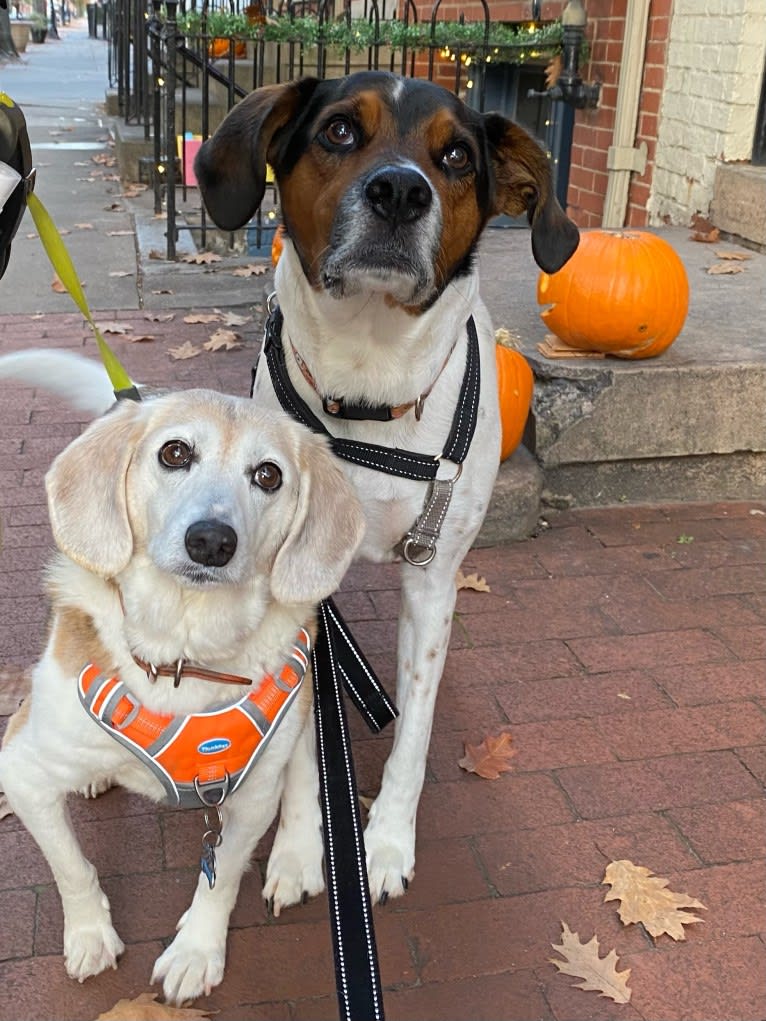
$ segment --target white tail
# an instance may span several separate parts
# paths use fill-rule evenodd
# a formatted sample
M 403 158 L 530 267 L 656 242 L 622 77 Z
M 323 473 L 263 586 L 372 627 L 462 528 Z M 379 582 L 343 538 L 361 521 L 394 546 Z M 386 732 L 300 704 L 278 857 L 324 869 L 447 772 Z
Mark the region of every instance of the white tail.
M 101 363 L 70 351 L 54 349 L 31 349 L 0 356 L 0 379 L 13 379 L 23 383 L 42 388 L 60 397 L 76 409 L 99 415 L 105 412 L 115 401 L 114 393 L 106 371 Z

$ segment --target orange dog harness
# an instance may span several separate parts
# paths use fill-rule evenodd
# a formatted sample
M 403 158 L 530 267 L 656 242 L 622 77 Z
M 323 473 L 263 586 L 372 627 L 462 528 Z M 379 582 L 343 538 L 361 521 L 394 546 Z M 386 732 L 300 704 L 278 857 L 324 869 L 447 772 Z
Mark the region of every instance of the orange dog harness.
M 311 643 L 307 630 L 301 628 L 285 663 L 277 675 L 265 675 L 257 688 L 233 703 L 216 709 L 184 716 L 154 712 L 138 702 L 118 677 L 107 677 L 93 664 L 88 664 L 79 675 L 78 692 L 83 707 L 103 729 L 137 756 L 162 783 L 170 803 L 184 808 L 220 803 L 227 792 L 235 791 L 252 769 L 300 688 L 309 662 Z M 214 793 L 218 787 L 224 792 L 219 798 Z M 205 797 L 206 792 L 213 794 L 212 800 Z

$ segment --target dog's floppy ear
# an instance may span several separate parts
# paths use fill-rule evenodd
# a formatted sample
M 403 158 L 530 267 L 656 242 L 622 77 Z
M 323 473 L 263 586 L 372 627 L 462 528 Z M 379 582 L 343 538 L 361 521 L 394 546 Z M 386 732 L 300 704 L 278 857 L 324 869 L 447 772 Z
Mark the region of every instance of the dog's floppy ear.
M 300 457 L 301 477 L 298 504 L 288 534 L 276 556 L 272 570 L 271 587 L 274 597 L 281 603 L 317 602 L 333 593 L 339 585 L 364 533 L 364 519 L 358 499 L 322 438 L 308 434 L 301 441 Z
M 244 225 L 253 215 L 262 201 L 266 179 L 266 165 L 269 160 L 269 150 L 277 132 L 292 120 L 305 106 L 318 83 L 317 79 L 306 78 L 293 82 L 265 86 L 252 92 L 231 110 L 214 134 L 199 149 L 194 165 L 195 173 L 206 208 L 214 221 L 223 230 L 234 230 Z
M 136 444 L 143 431 L 140 403 L 124 400 L 103 417 L 90 424 L 84 433 L 70 444 L 56 457 L 45 479 L 52 530 L 57 546 L 74 561 L 99 576 L 111 577 L 127 566 L 133 551 L 133 539 L 127 508 L 126 477 Z
M 579 243 L 579 231 L 562 209 L 556 198 L 548 160 L 542 149 L 526 131 L 498 114 L 487 114 L 485 123 L 495 169 L 495 198 L 493 214 L 505 213 L 514 216 L 526 212 L 532 229 L 532 251 L 537 264 L 548 273 L 553 273 L 560 269 L 574 253 Z

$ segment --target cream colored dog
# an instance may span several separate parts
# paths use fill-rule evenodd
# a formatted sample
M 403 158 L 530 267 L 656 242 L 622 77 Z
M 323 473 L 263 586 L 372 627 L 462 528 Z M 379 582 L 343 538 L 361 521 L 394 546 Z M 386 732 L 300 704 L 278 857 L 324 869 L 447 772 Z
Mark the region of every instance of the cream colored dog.
M 325 443 L 285 417 L 261 411 L 253 401 L 197 390 L 121 404 L 94 423 L 57 457 L 46 478 L 53 533 L 59 549 L 47 576 L 54 611 L 47 647 L 35 670 L 30 710 L 0 753 L 0 780 L 11 806 L 37 841 L 51 866 L 64 905 L 64 957 L 69 975 L 81 981 L 114 965 L 123 948 L 93 865 L 84 858 L 70 822 L 65 798 L 71 791 L 101 789 L 113 782 L 159 801 L 167 791 L 154 772 L 92 718 L 81 703 L 77 681 L 86 663 L 96 664 L 101 678 L 119 677 L 142 712 L 185 717 L 235 703 L 270 675 L 278 678 L 303 627 L 312 633 L 317 601 L 335 591 L 364 532 L 359 505 Z M 222 804 L 222 843 L 215 850 L 217 878 L 213 888 L 202 873 L 190 909 L 180 918 L 178 935 L 156 962 L 152 981 L 163 981 L 165 999 L 178 1003 L 208 992 L 223 978 L 228 922 L 242 874 L 257 842 L 274 817 L 285 786 L 309 783 L 308 802 L 316 797 L 310 681 L 307 676 L 247 778 Z M 284 901 L 321 890 L 324 877 L 284 866 L 292 851 L 276 838 L 266 892 Z M 225 674 L 253 680 L 252 687 L 222 682 Z M 302 889 L 278 892 L 285 874 Z M 161 666 L 157 677 L 135 661 Z M 202 679 L 198 667 L 214 673 L 213 679 Z

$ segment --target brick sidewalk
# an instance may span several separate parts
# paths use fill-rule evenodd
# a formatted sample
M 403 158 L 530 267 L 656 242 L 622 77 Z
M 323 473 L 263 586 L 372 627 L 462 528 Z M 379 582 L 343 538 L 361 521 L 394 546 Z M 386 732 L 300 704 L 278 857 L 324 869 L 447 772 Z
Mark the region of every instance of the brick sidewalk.
M 733 504 L 613 509 L 557 513 L 536 540 L 470 554 L 464 569 L 485 575 L 492 593 L 461 592 L 435 726 L 419 820 L 417 876 L 405 898 L 375 910 L 388 1019 L 611 1019 L 757 1021 L 766 1017 L 763 782 L 766 778 L 764 677 L 766 520 L 758 507 Z M 195 886 L 200 820 L 195 812 L 161 811 L 116 789 L 92 803 L 73 798 L 73 815 L 87 853 L 99 868 L 126 951 L 119 969 L 79 985 L 66 978 L 62 963 L 62 916 L 48 867 L 14 816 L 0 821 L 0 989 L 0 1019 L 93 1019 L 116 1001 L 148 990 L 153 961 L 170 939 Z M 41 478 L 55 453 L 80 430 L 81 416 L 44 394 L 4 384 L 0 388 L 0 514 L 5 525 L 0 568 L 0 666 L 29 663 L 42 648 L 45 612 L 39 571 L 51 547 Z M 270 842 L 267 837 L 244 884 L 232 921 L 226 979 L 209 1000 L 197 1002 L 225 1019 L 320 1019 L 337 1017 L 325 897 L 271 920 L 261 902 L 261 880 Z M 132 324 L 134 336 L 150 332 L 157 340 L 133 345 L 123 337 L 110 338 L 129 370 L 143 380 L 182 386 L 205 385 L 245 394 L 259 334 L 257 321 L 244 326 L 245 349 L 170 361 L 168 345 L 204 341 L 216 326 L 147 321 L 143 312 L 101 312 L 96 318 Z M 638 926 L 623 927 L 601 883 L 607 862 L 624 857 L 645 866 L 706 906 L 703 924 L 686 927 L 686 941 L 653 940 Z M 361 565 L 351 570 L 338 600 L 385 683 L 392 688 L 397 581 L 395 568 Z M 613 946 L 631 975 L 632 1001 L 623 1007 L 578 988 L 547 961 L 560 938 L 562 919 L 586 941 L 596 932 L 604 955 Z M 95 349 L 78 315 L 0 318 L 0 352 L 31 345 Z M 509 728 L 517 751 L 511 772 L 491 782 L 458 769 L 464 743 Z M 391 735 L 372 738 L 355 719 L 353 726 L 360 790 L 374 794 Z

